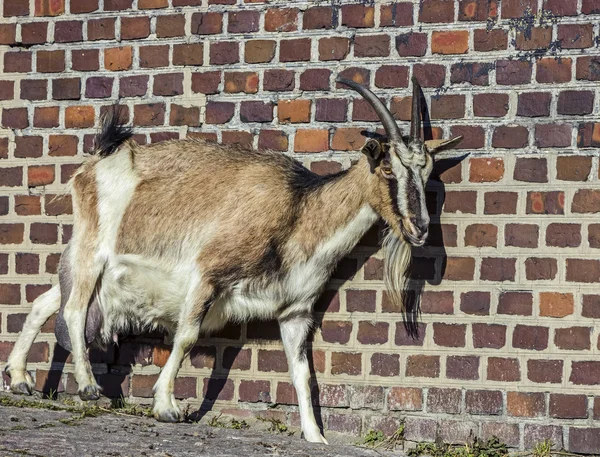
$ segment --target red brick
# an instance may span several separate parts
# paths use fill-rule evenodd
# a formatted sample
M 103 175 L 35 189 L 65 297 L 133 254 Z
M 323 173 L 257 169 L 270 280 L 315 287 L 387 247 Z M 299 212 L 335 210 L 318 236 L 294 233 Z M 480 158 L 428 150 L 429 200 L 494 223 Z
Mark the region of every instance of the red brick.
M 549 416 L 562 419 L 584 419 L 588 417 L 588 400 L 586 395 L 550 394 L 549 405 Z
M 138 17 L 121 17 L 121 38 L 124 40 L 130 40 L 146 38 L 150 35 L 150 17 L 146 16 L 140 16 Z
M 502 413 L 503 403 L 502 392 L 498 391 L 482 390 L 467 390 L 465 396 L 465 402 L 466 412 L 470 414 L 497 415 Z
M 303 30 L 314 29 L 330 29 L 335 27 L 338 23 L 334 23 L 334 8 L 326 6 L 318 6 L 312 7 L 304 11 L 303 16 Z
M 446 377 L 449 379 L 474 380 L 479 379 L 479 357 L 473 356 L 448 356 L 446 360 Z
M 165 105 L 161 103 L 150 103 L 152 104 L 134 105 L 134 125 L 141 126 L 155 126 L 164 124 Z
M 15 210 L 16 214 L 22 216 L 33 215 L 37 215 L 41 214 L 41 200 L 39 196 L 19 195 L 15 195 Z
M 402 2 L 398 3 L 394 3 L 380 6 L 380 27 L 396 27 L 409 26 L 413 25 L 413 4 L 410 2 Z
M 489 18 L 497 18 L 497 1 L 477 0 L 461 0 L 459 3 L 459 15 L 458 17 L 459 21 L 485 21 Z
M 369 36 L 356 36 L 354 40 L 354 57 L 387 57 L 390 52 L 390 39 L 388 35 L 371 35 Z
M 548 327 L 520 325 L 516 325 L 513 332 L 512 343 L 514 348 L 541 351 L 547 349 L 548 345 L 549 331 Z
M 4 72 L 7 73 L 15 72 L 18 73 L 27 73 L 31 71 L 32 67 L 32 53 L 29 51 L 20 51 L 16 52 L 4 52 Z
M 539 417 L 544 415 L 545 411 L 545 398 L 544 393 L 507 392 L 507 412 L 509 416 L 518 417 Z
M 484 29 L 474 29 L 474 50 L 480 52 L 488 52 L 508 49 L 507 48 L 508 42 L 508 31 L 501 29 L 494 29 L 490 30 Z
M 496 62 L 496 80 L 498 84 L 503 85 L 527 84 L 531 82 L 532 70 L 532 66 L 531 62 L 514 60 L 502 60 Z
M 210 48 L 210 65 L 222 65 L 231 64 L 239 62 L 239 43 L 235 42 L 220 41 L 218 42 L 212 42 Z
M 354 375 L 361 375 L 362 357 L 360 353 L 332 352 L 331 357 L 331 374 L 333 375 L 344 374 L 353 376 Z
M 490 224 L 470 224 L 465 231 L 465 246 L 488 247 L 495 247 L 497 244 L 497 226 Z
M 521 377 L 519 363 L 518 359 L 512 358 L 490 357 L 488 359 L 487 374 L 487 379 L 492 381 L 511 382 L 520 381 Z
M 263 63 L 270 62 L 274 58 L 275 52 L 276 42 L 272 40 L 250 40 L 245 42 L 245 61 L 248 63 Z
M 107 40 L 114 39 L 115 35 L 115 18 L 102 18 L 104 19 L 89 20 L 87 23 L 87 37 L 89 41 L 103 40 Z
M 399 355 L 395 354 L 388 354 L 376 353 L 371 356 L 371 375 L 388 377 L 395 376 L 399 375 L 400 366 Z
M 444 272 L 443 279 L 454 281 L 459 281 L 472 280 L 474 276 L 475 259 L 469 257 L 448 257 L 447 259 L 446 268 Z
M 220 34 L 222 31 L 222 13 L 212 12 L 208 12 L 204 13 L 194 13 L 192 16 L 191 30 L 192 34 L 203 35 Z
M 185 16 L 182 14 L 174 14 L 170 15 L 162 15 L 157 17 L 156 22 L 156 34 L 158 38 L 181 37 L 185 35 Z
M 484 214 L 490 214 L 494 215 L 501 214 L 516 214 L 518 195 L 516 192 L 486 192 L 484 195 Z
M 296 31 L 298 27 L 297 19 L 298 15 L 298 9 L 294 8 L 270 8 L 266 10 L 265 19 L 265 31 L 270 32 L 287 32 Z
M 55 42 L 60 43 L 67 43 L 74 42 L 83 41 L 83 34 L 82 30 L 83 22 L 81 21 L 60 21 L 55 23 L 54 38 Z
M 311 52 L 311 40 L 308 38 L 300 38 L 302 39 L 284 40 L 280 41 L 279 46 L 279 58 L 280 62 L 288 62 L 309 61 Z
M 473 346 L 476 348 L 482 348 L 499 349 L 504 347 L 506 343 L 506 326 L 498 324 L 472 324 L 473 342 Z
M 566 280 L 572 282 L 595 283 L 600 281 L 600 261 L 592 259 L 566 259 Z
M 457 389 L 429 388 L 427 396 L 427 409 L 428 413 L 442 413 L 455 414 L 460 413 L 460 407 L 462 395 L 461 390 Z
M 31 23 L 25 23 L 21 24 L 21 42 L 27 45 L 42 44 L 47 41 L 48 33 L 48 22 L 33 22 Z
M 571 372 L 569 381 L 576 385 L 597 385 L 600 378 L 600 362 L 596 361 L 573 361 L 571 367 Z
M 490 304 L 490 296 L 489 292 L 470 291 L 461 293 L 460 298 L 460 307 L 461 311 L 467 314 L 480 315 L 485 315 L 489 314 Z
M 466 325 L 460 324 L 453 324 L 433 323 L 433 339 L 436 345 L 444 347 L 464 347 L 465 345 Z
M 433 31 L 432 35 L 431 48 L 433 54 L 465 54 L 468 50 L 469 32 L 465 30 L 466 31 Z
M 573 213 L 596 213 L 600 212 L 600 192 L 593 189 L 579 189 L 574 195 L 571 209 Z
M 396 37 L 396 49 L 400 57 L 406 57 L 411 56 L 420 57 L 425 55 L 428 46 L 427 39 L 427 34 L 411 32 L 406 34 L 401 34 Z
M 58 100 L 79 100 L 81 97 L 81 80 L 78 78 L 63 78 L 59 79 L 54 79 L 52 82 L 52 95 L 53 99 Z
M 355 28 L 368 28 L 374 26 L 374 7 L 365 5 L 342 5 L 341 9 L 342 17 L 342 25 Z
M 132 65 L 132 46 L 122 46 L 117 48 L 109 48 L 104 50 L 104 64 L 106 69 L 110 71 L 121 71 L 130 69 Z
M 27 183 L 28 187 L 32 187 L 39 186 L 48 185 L 54 182 L 55 176 L 55 172 L 54 165 L 42 165 L 38 166 L 29 166 L 27 170 L 28 176 L 28 181 Z
M 257 11 L 252 11 L 247 10 L 243 11 L 230 11 L 228 15 L 228 33 L 250 33 L 258 31 L 259 25 L 260 13 Z
M 536 383 L 560 383 L 562 379 L 563 365 L 563 360 L 538 360 L 532 359 L 527 361 L 528 375 L 529 380 Z
M 419 4 L 419 22 L 430 23 L 449 23 L 454 21 L 454 2 L 451 0 L 423 0 L 423 2 Z
M 543 9 L 552 13 L 557 16 L 573 16 L 577 15 L 577 0 L 544 0 Z
M 592 113 L 594 101 L 594 92 L 588 91 L 575 91 L 572 90 L 568 91 L 561 91 L 558 98 L 557 109 L 557 114 L 568 115 L 586 115 Z
M 589 350 L 591 347 L 591 329 L 587 327 L 569 327 L 567 328 L 560 328 L 555 330 L 555 335 L 554 342 L 557 348 L 565 350 Z
M 557 37 L 562 49 L 583 49 L 593 46 L 593 24 L 560 24 L 558 27 L 558 32 Z
M 440 363 L 439 356 L 427 355 L 409 355 L 407 358 L 405 375 L 408 377 L 422 377 L 435 378 L 439 377 L 440 371 Z
M 390 410 L 411 411 L 417 411 L 422 410 L 423 406 L 422 390 L 419 388 L 411 388 L 393 387 L 389 390 L 388 397 L 388 406 Z

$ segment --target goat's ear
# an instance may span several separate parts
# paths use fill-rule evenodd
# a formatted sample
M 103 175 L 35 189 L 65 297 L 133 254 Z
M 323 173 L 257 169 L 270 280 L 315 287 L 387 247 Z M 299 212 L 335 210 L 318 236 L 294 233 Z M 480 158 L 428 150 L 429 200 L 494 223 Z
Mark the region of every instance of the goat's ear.
M 381 143 L 378 141 L 373 139 L 369 139 L 360 151 L 367 156 L 372 172 L 377 167 L 382 156 L 383 149 Z
M 463 136 L 459 136 L 448 140 L 444 139 L 430 140 L 425 141 L 425 144 L 430 154 L 434 155 L 444 150 L 450 149 L 458 144 L 462 140 Z

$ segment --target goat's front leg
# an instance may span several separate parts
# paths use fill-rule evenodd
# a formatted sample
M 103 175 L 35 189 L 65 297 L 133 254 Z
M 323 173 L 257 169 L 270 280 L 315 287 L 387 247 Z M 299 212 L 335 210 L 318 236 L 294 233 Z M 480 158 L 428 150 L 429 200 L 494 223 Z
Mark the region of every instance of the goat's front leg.
M 41 295 L 33 302 L 32 310 L 27 317 L 21 332 L 9 357 L 5 369 L 11 378 L 10 388 L 13 393 L 30 395 L 32 393 L 34 384 L 32 378 L 26 370 L 26 362 L 27 356 L 32 345 L 41 328 L 51 315 L 57 312 L 60 306 L 60 290 L 59 285 L 56 285 Z
M 284 319 L 279 322 L 281 335 L 289 366 L 293 384 L 296 390 L 298 400 L 301 422 L 301 426 L 304 437 L 307 441 L 328 444 L 326 439 L 322 435 L 316 422 L 311 400 L 310 383 L 310 374 L 307 356 L 307 340 L 313 319 L 307 315 L 307 316 Z
M 154 400 L 153 413 L 155 418 L 162 422 L 178 422 L 184 417 L 174 397 L 174 385 L 177 374 L 184 359 L 190 351 L 198 338 L 202 321 L 213 300 L 213 288 L 206 284 L 198 284 L 188 295 L 180 313 L 178 325 L 174 338 L 173 349 L 154 386 Z

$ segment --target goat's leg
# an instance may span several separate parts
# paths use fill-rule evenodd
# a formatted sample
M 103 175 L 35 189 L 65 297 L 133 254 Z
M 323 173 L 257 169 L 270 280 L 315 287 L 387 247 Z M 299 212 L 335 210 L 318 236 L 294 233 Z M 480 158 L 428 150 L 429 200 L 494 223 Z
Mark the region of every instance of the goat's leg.
M 97 400 L 100 396 L 101 388 L 96 382 L 93 374 L 87 351 L 85 336 L 86 319 L 89 303 L 102 270 L 102 263 L 96 259 L 93 252 L 84 246 L 78 249 L 74 248 L 71 264 L 78 266 L 73 271 L 73 283 L 70 295 L 62 313 L 67 326 L 70 339 L 74 365 L 74 374 L 78 387 L 79 396 L 83 400 Z
M 307 356 L 307 346 L 306 344 L 312 321 L 310 316 L 296 317 L 279 321 L 282 339 L 288 362 L 290 369 L 291 378 L 297 394 L 301 421 L 301 426 L 304 437 L 307 441 L 328 444 L 326 439 L 322 435 L 316 422 L 311 400 L 310 383 L 310 374 Z
M 57 312 L 60 306 L 60 290 L 57 284 L 41 295 L 33 302 L 32 310 L 27 317 L 22 330 L 8 359 L 5 371 L 10 375 L 11 379 L 10 388 L 13 393 L 30 395 L 32 393 L 34 384 L 32 378 L 26 370 L 26 359 L 32 345 L 41 328 L 51 315 Z
M 202 321 L 213 300 L 213 288 L 205 283 L 199 283 L 188 295 L 180 313 L 179 320 L 173 343 L 173 349 L 154 386 L 154 400 L 153 413 L 155 418 L 162 422 L 177 422 L 183 419 L 183 415 L 174 397 L 174 385 L 177 374 L 184 359 L 191 350 L 198 338 Z

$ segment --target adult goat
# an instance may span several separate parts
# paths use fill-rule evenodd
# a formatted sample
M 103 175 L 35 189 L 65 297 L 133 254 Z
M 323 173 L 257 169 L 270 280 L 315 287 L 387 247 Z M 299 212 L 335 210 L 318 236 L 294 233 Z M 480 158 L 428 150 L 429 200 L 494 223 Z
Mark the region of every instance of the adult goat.
M 357 91 L 373 106 L 384 126 L 389 141 L 368 140 L 362 150 L 364 157 L 349 170 L 330 176 L 320 177 L 283 154 L 187 140 L 141 146 L 130 140 L 131 130 L 121 125 L 116 115 L 106 117 L 96 142 L 96 153 L 82 165 L 71 180 L 74 220 L 73 236 L 61 259 L 58 284 L 36 300 L 6 365 L 14 393 L 31 393 L 33 382 L 26 369 L 26 356 L 42 324 L 60 308 L 56 324 L 57 342 L 72 352 L 79 395 L 84 400 L 98 399 L 101 391 L 94 378 L 86 350 L 88 343 L 108 344 L 115 334 L 132 328 L 163 328 L 174 333 L 173 349 L 154 387 L 154 415 L 159 421 L 177 422 L 183 417 L 173 395 L 174 382 L 181 364 L 200 334 L 220 330 L 228 321 L 277 318 L 298 399 L 302 430 L 307 441 L 326 442 L 315 421 L 310 396 L 306 341 L 311 327 L 313 307 L 338 261 L 348 254 L 380 216 L 387 222 L 385 282 L 391 297 L 400 303 L 405 268 L 410 258 L 410 245 L 421 246 L 426 240 L 429 222 L 424 189 L 433 165 L 433 153 L 457 143 L 460 139 L 421 142 L 420 86 L 414 79 L 410 141 L 405 143 L 391 113 L 371 91 L 352 81 L 338 80 Z

